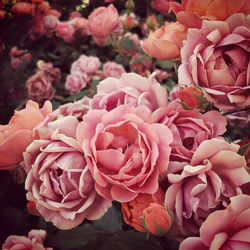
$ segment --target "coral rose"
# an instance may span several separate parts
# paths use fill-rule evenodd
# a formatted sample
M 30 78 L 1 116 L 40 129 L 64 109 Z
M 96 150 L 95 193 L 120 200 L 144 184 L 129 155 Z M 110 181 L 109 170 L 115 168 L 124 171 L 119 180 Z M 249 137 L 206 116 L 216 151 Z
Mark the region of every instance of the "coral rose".
M 97 89 L 97 93 L 94 97 L 91 105 L 93 109 L 105 109 L 109 111 L 122 104 L 126 104 L 132 107 L 136 107 L 140 105 L 145 105 L 153 111 L 160 107 L 164 107 L 167 106 L 168 101 L 166 89 L 161 86 L 153 77 L 147 78 L 138 75 L 133 73 L 127 73 L 122 75 L 120 79 L 111 78 L 107 78 L 98 84 Z
M 164 204 L 164 192 L 160 189 L 162 188 L 158 188 L 158 190 L 153 194 L 147 194 L 143 193 L 139 194 L 136 198 L 129 202 L 123 203 L 122 201 L 121 206 L 122 204 L 121 208 L 122 214 L 124 219 L 127 224 L 133 227 L 138 231 L 142 232 L 146 232 L 145 228 L 144 228 L 142 219 L 143 211 L 144 209 L 150 205 L 150 203 L 156 203 L 162 205 Z
M 44 217 L 46 221 L 51 221 L 57 227 L 61 229 L 70 229 L 79 225 L 86 218 L 90 220 L 99 219 L 107 210 L 111 206 L 111 202 L 104 199 L 97 194 L 94 187 L 94 181 L 86 163 L 85 159 L 80 146 L 75 138 L 78 122 L 75 117 L 69 116 L 64 118 L 51 122 L 39 129 L 39 140 L 34 140 L 29 146 L 24 154 L 24 160 L 23 165 L 27 173 L 27 177 L 25 183 L 25 189 L 28 191 L 26 195 L 28 201 L 36 202 L 36 210 Z
M 183 40 L 187 39 L 186 38 L 187 32 L 187 28 L 183 25 L 177 22 L 166 22 L 163 26 L 156 30 L 150 32 L 149 36 L 145 41 L 141 41 L 141 45 L 145 53 L 146 53 L 152 57 L 154 57 L 163 60 L 178 59 L 180 56 L 180 51 L 183 45 Z
M 111 32 L 115 29 L 119 22 L 119 15 L 117 10 L 112 4 L 107 7 L 99 7 L 97 8 L 89 15 L 88 20 L 88 26 L 92 36 L 94 37 L 101 38 L 105 38 L 109 36 Z
M 198 97 L 198 96 L 202 97 L 202 92 L 196 88 L 192 87 L 187 87 L 183 89 L 179 92 L 179 97 L 182 102 L 186 105 L 191 108 L 197 108 L 200 104 Z
M 230 198 L 231 202 L 229 206 L 224 210 L 216 211 L 209 215 L 205 222 L 202 225 L 200 229 L 200 237 L 190 237 L 183 241 L 180 246 L 179 250 L 189 250 L 198 249 L 207 250 L 211 249 L 215 250 L 230 249 L 246 250 L 250 248 L 250 242 L 249 238 L 250 232 L 250 224 L 249 220 L 250 216 L 250 196 L 246 195 L 238 195 Z
M 26 83 L 26 87 L 27 85 L 29 95 L 38 102 L 45 99 L 53 99 L 55 93 L 55 89 L 53 86 L 52 88 L 51 79 L 46 76 L 45 72 L 41 71 L 38 71 L 35 75 L 31 76 Z
M 154 112 L 154 122 L 161 123 L 169 127 L 173 135 L 174 140 L 171 146 L 172 149 L 170 159 L 169 171 L 179 171 L 178 165 L 182 162 L 186 162 L 189 163 L 194 153 L 199 145 L 205 140 L 211 139 L 219 136 L 223 134 L 226 130 L 226 121 L 219 112 L 215 111 L 211 111 L 201 114 L 198 109 L 192 110 L 185 110 L 180 104 L 175 101 L 169 103 L 168 107 L 160 108 Z
M 66 91 L 71 95 L 78 93 L 86 86 L 87 82 L 87 75 L 84 73 L 77 71 L 74 72 L 74 73 L 67 76 L 65 86 Z
M 246 15 L 250 14 L 249 0 L 239 0 L 235 1 L 231 0 L 211 0 L 207 1 L 193 0 L 183 0 L 181 4 L 174 1 L 169 3 L 173 11 L 176 15 L 177 20 L 184 25 L 188 27 L 201 28 L 202 20 L 222 20 L 222 21 L 226 19 L 233 14 L 238 12 Z
M 5 242 L 2 246 L 2 250 L 13 250 L 17 249 L 24 250 L 52 250 L 52 248 L 45 248 L 43 244 L 44 241 L 46 237 L 46 231 L 42 230 L 31 230 L 28 234 L 28 236 L 29 237 L 12 235 L 7 238 Z
M 40 126 L 43 122 L 48 114 L 52 113 L 52 106 L 50 102 L 46 101 L 43 107 L 40 110 L 38 104 L 30 100 L 26 103 L 26 108 L 19 111 L 15 111 L 14 117 L 12 117 L 7 125 L 0 125 L 0 169 L 9 169 L 14 167 L 22 161 L 23 159 L 22 153 L 26 150 L 27 146 L 33 141 L 36 135 L 35 132 L 36 128 Z
M 216 107 L 224 109 L 229 109 L 237 107 L 243 107 L 250 104 L 250 77 L 249 48 L 245 45 L 249 43 L 249 21 L 250 15 L 246 19 L 243 14 L 239 13 L 232 16 L 225 21 L 203 21 L 201 30 L 189 28 L 187 40 L 181 52 L 182 63 L 178 70 L 179 82 L 182 86 L 194 84 L 202 88 L 205 96 L 209 101 L 213 102 Z
M 35 7 L 30 3 L 23 2 L 19 2 L 15 4 L 12 8 L 12 10 L 15 14 L 19 15 L 23 14 L 28 15 L 33 15 L 35 11 Z
M 103 72 L 106 77 L 111 77 L 120 78 L 122 74 L 126 72 L 123 66 L 114 62 L 106 62 L 103 66 Z
M 152 123 L 152 115 L 149 109 L 143 105 L 136 108 L 129 107 L 128 105 L 121 105 L 111 111 L 101 110 L 90 110 L 83 118 L 77 129 L 77 138 L 83 149 L 90 170 L 96 182 L 95 187 L 98 193 L 109 200 L 115 200 L 121 202 L 127 202 L 136 198 L 139 193 L 145 193 L 152 194 L 156 192 L 158 188 L 158 178 L 160 173 L 167 171 L 169 155 L 171 150 L 169 145 L 172 141 L 172 135 L 169 129 L 165 125 Z
M 250 176 L 246 169 L 246 162 L 243 156 L 237 154 L 239 146 L 235 144 L 230 144 L 221 139 L 214 138 L 210 140 L 203 141 L 196 150 L 191 160 L 190 164 L 183 163 L 183 170 L 175 174 L 168 174 L 168 181 L 170 185 L 166 191 L 165 202 L 168 209 L 174 213 L 174 230 L 176 230 L 180 233 L 186 235 L 192 235 L 198 233 L 200 227 L 209 214 L 217 209 L 227 205 L 228 198 L 242 193 L 241 187 L 242 185 L 250 182 Z M 212 226 L 210 230 L 215 229 Z

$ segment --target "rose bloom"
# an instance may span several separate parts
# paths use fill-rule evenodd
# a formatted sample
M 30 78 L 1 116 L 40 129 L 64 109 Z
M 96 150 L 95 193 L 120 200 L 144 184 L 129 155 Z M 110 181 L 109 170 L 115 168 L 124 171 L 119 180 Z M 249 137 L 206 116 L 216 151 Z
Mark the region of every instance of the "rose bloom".
M 98 57 L 82 55 L 71 65 L 71 74 L 74 74 L 75 71 L 81 72 L 87 74 L 87 75 L 92 74 L 93 74 L 98 70 L 101 65 L 101 63 Z
M 180 170 L 178 166 L 182 166 L 181 162 L 185 162 L 189 163 L 194 153 L 199 145 L 205 140 L 206 140 L 221 136 L 226 130 L 226 120 L 219 112 L 215 111 L 209 111 L 204 114 L 200 114 L 199 109 L 189 110 L 185 110 L 180 104 L 175 101 L 171 101 L 167 107 L 160 108 L 154 112 L 154 122 L 161 123 L 167 126 L 171 131 L 173 135 L 174 139 L 171 145 L 172 149 L 170 158 L 171 162 L 169 171 L 178 171 Z
M 120 79 L 118 78 L 120 78 L 122 74 L 126 72 L 123 66 L 114 62 L 109 62 L 111 61 L 107 62 L 103 65 L 103 72 L 106 77 L 112 77 Z
M 16 3 L 12 8 L 12 12 L 13 10 L 14 14 L 21 15 L 19 14 L 33 15 L 35 11 L 34 6 L 30 3 L 22 2 L 18 2 L 20 3 Z
M 186 250 L 201 249 L 207 250 L 211 249 L 216 250 L 231 249 L 246 250 L 250 248 L 250 243 L 249 239 L 250 231 L 250 224 L 249 220 L 250 212 L 250 196 L 246 195 L 239 195 L 230 198 L 231 202 L 229 206 L 225 210 L 216 211 L 209 215 L 205 222 L 202 225 L 200 229 L 200 237 L 190 237 L 183 241 L 180 246 L 179 250 Z
M 139 53 L 137 53 L 133 55 L 129 63 L 129 66 L 131 71 L 143 76 L 147 75 L 146 74 L 146 72 L 151 72 L 152 66 L 153 66 L 151 58 L 147 59 L 137 63 L 134 63 L 135 60 L 139 58 L 143 57 L 143 55 Z
M 27 80 L 26 85 L 27 86 L 29 95 L 34 99 L 38 101 L 40 101 L 44 99 L 53 99 L 55 92 L 55 88 L 52 87 L 51 80 L 47 77 L 43 71 L 39 71 L 34 75 L 32 76 Z
M 190 164 L 183 163 L 182 171 L 174 174 L 168 174 L 168 181 L 170 185 L 167 189 L 165 197 L 165 202 L 168 209 L 174 213 L 174 219 L 175 223 L 174 228 L 179 233 L 186 235 L 192 235 L 198 233 L 200 227 L 209 214 L 215 210 L 227 205 L 228 198 L 242 193 L 241 187 L 242 185 L 250 182 L 250 176 L 246 169 L 246 162 L 243 156 L 238 154 L 239 145 L 229 143 L 221 139 L 214 138 L 212 139 L 203 141 L 196 150 L 192 157 Z M 210 230 L 214 230 L 213 226 Z
M 99 7 L 94 10 L 89 16 L 88 19 L 89 21 L 88 26 L 92 36 L 94 37 L 101 38 L 105 38 L 109 36 L 111 32 L 115 29 L 118 24 L 119 20 L 119 16 L 118 12 L 115 7 L 112 4 L 107 7 Z
M 142 218 L 141 218 L 143 214 L 143 210 L 151 204 L 149 203 L 156 203 L 160 205 L 164 205 L 164 192 L 160 189 L 162 188 L 158 188 L 158 190 L 153 194 L 148 194 L 142 193 L 138 194 L 136 198 L 129 202 L 122 202 L 121 205 L 121 211 L 124 219 L 127 224 L 133 227 L 138 231 L 142 232 L 146 232 L 145 227 L 144 229 Z
M 72 26 L 70 22 L 66 21 L 62 22 L 59 22 L 56 27 L 56 35 L 59 37 L 63 38 L 66 43 L 70 43 L 74 40 L 74 36 L 75 30 L 73 26 Z
M 74 18 L 73 23 L 73 25 L 75 29 L 80 31 L 81 35 L 84 36 L 90 35 L 90 32 L 88 28 L 88 19 L 80 17 L 76 17 L 78 18 Z
M 169 155 L 171 150 L 169 145 L 172 141 L 172 135 L 169 129 L 165 125 L 152 123 L 152 113 L 147 107 L 142 105 L 136 108 L 129 107 L 128 105 L 121 105 L 116 108 L 108 112 L 107 110 L 90 110 L 83 118 L 77 129 L 77 139 L 80 143 L 82 147 L 90 170 L 96 182 L 95 187 L 98 193 L 107 199 L 122 202 L 128 202 L 136 198 L 139 193 L 145 193 L 152 194 L 156 192 L 158 188 L 158 179 L 160 173 L 167 171 Z
M 201 30 L 195 29 L 189 29 L 187 40 L 181 52 L 182 63 L 178 70 L 179 82 L 182 86 L 194 84 L 202 88 L 205 96 L 210 102 L 213 102 L 216 107 L 224 109 L 229 109 L 246 106 L 250 104 L 250 90 L 249 81 L 250 77 L 249 64 L 249 50 L 246 45 L 249 38 L 249 17 L 245 18 L 243 14 L 239 13 L 232 16 L 225 21 L 208 21 L 204 20 L 202 26 Z
M 94 97 L 91 105 L 93 109 L 105 109 L 109 111 L 115 108 L 120 105 L 125 104 L 132 107 L 136 107 L 142 105 L 146 105 L 152 112 L 160 107 L 164 107 L 167 106 L 168 100 L 167 93 L 166 89 L 159 84 L 153 77 L 147 78 L 137 75 L 133 73 L 124 73 L 120 79 L 112 78 L 107 78 L 99 83 L 97 86 L 97 93 Z
M 18 49 L 18 47 L 16 46 L 14 47 L 12 47 L 9 54 L 10 54 L 11 58 L 11 67 L 16 70 L 21 64 L 24 60 L 28 62 L 30 62 L 32 58 L 31 54 L 27 51 L 29 50 L 24 50 Z
M 155 10 L 161 13 L 165 14 L 169 13 L 169 2 L 173 1 L 171 0 L 155 0 L 151 2 L 151 7 Z
M 181 101 L 189 107 L 191 108 L 195 108 L 199 107 L 200 103 L 199 100 L 197 96 L 203 97 L 202 96 L 202 92 L 196 88 L 192 87 L 187 87 L 183 89 L 179 92 L 179 97 Z
M 70 229 L 79 225 L 86 218 L 90 220 L 95 220 L 101 218 L 102 216 L 112 204 L 98 195 L 95 190 L 94 185 L 94 181 L 85 160 L 83 153 L 79 144 L 76 140 L 76 131 L 78 124 L 77 118 L 70 116 L 49 123 L 38 130 L 39 134 L 39 140 L 36 140 L 31 143 L 24 154 L 24 160 L 23 165 L 27 173 L 27 177 L 25 183 L 25 188 L 28 192 L 26 196 L 28 200 L 36 203 L 36 210 L 44 217 L 47 222 L 51 221 L 55 226 L 63 230 Z
M 141 41 L 141 45 L 145 53 L 146 53 L 151 56 L 162 60 L 179 59 L 180 55 L 180 51 L 183 45 L 183 42 L 186 38 L 187 32 L 187 28 L 181 24 L 177 22 L 166 22 L 163 26 L 156 30 L 150 32 L 149 36 L 145 41 Z
M 87 75 L 84 73 L 79 72 L 75 71 L 74 74 L 71 74 L 66 77 L 66 81 L 65 86 L 66 91 L 71 95 L 78 93 L 86 86 L 87 80 Z
M 201 28 L 202 24 L 202 20 L 224 20 L 236 12 L 243 13 L 246 15 L 250 14 L 249 0 L 241 0 L 233 1 L 229 0 L 225 1 L 217 0 L 204 1 L 196 0 L 184 0 L 181 4 L 174 1 L 170 2 L 171 9 L 175 14 L 178 21 L 182 24 L 188 27 Z
M 42 230 L 32 230 L 28 233 L 28 237 L 22 236 L 12 235 L 7 238 L 5 242 L 2 246 L 2 250 L 13 250 L 17 249 L 24 250 L 52 250 L 52 248 L 45 248 L 43 244 L 44 241 L 46 237 L 46 231 Z
M 128 56 L 130 56 L 134 55 L 134 53 L 138 50 L 140 42 L 139 37 L 136 33 L 127 33 L 126 35 L 126 39 L 127 39 L 131 40 L 134 44 L 134 48 L 132 49 L 122 49 L 122 52 Z
M 23 160 L 23 156 L 22 154 L 26 149 L 29 144 L 34 140 L 35 136 L 35 132 L 36 128 L 40 126 L 45 119 L 48 114 L 52 112 L 52 106 L 50 102 L 46 101 L 43 107 L 40 110 L 38 104 L 30 100 L 26 103 L 26 108 L 19 111 L 15 111 L 15 113 L 7 125 L 0 125 L 0 169 L 9 169 L 13 168 Z
M 83 97 L 83 98 L 79 100 L 72 103 L 67 103 L 63 105 L 60 105 L 57 109 L 53 111 L 51 115 L 57 119 L 59 119 L 66 116 L 72 116 L 76 117 L 79 121 L 82 121 L 82 117 L 90 110 L 90 103 L 92 99 L 86 96 Z
M 59 22 L 58 18 L 52 15 L 47 15 L 43 17 L 43 21 L 46 32 L 46 33 L 49 37 L 52 36 L 53 32 L 57 31 L 56 30 L 57 25 Z

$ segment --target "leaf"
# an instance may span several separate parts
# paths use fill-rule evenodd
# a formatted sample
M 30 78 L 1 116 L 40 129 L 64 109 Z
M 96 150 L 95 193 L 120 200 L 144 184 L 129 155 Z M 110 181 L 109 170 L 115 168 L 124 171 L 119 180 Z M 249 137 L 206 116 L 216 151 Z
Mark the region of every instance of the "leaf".
M 89 90 L 85 89 L 86 90 L 83 90 L 80 92 L 76 94 L 71 96 L 64 99 L 63 98 L 63 102 L 72 102 L 81 98 L 89 94 Z
M 122 44 L 123 49 L 127 50 L 136 49 L 136 45 L 135 45 L 134 41 L 133 41 L 127 37 L 124 39 L 123 46 Z
M 242 155 L 243 156 L 247 153 L 250 147 L 250 143 L 247 144 L 239 148 L 241 149 L 238 150 L 238 154 Z
M 115 232 L 121 230 L 122 230 L 123 220 L 121 215 L 121 211 L 112 206 L 112 207 L 108 209 L 108 210 L 101 219 L 95 221 L 94 220 L 92 224 L 97 228 L 104 231 L 111 232 Z
M 172 60 L 163 60 L 157 59 L 156 62 L 156 64 L 162 68 L 163 69 L 170 69 L 174 67 L 174 61 Z
M 133 60 L 132 63 L 133 64 L 135 64 L 143 62 L 143 61 L 151 59 L 151 57 L 147 55 L 144 55 L 140 57 Z
M 92 80 L 91 84 L 91 88 L 96 92 L 97 90 L 97 86 L 99 83 L 99 81 L 97 80 Z

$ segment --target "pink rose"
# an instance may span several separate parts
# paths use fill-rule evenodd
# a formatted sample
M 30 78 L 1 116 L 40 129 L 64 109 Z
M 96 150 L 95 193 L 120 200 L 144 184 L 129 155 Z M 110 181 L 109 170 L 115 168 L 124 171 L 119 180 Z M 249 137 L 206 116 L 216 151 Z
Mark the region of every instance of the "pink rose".
M 67 117 L 51 122 L 39 129 L 39 140 L 36 140 L 31 143 L 24 154 L 24 167 L 27 173 L 27 177 L 25 183 L 25 188 L 28 192 L 26 196 L 28 200 L 36 203 L 36 210 L 44 217 L 46 221 L 51 221 L 57 227 L 61 229 L 70 229 L 79 225 L 86 218 L 90 220 L 99 219 L 107 210 L 107 208 L 111 206 L 111 202 L 104 199 L 97 194 L 94 187 L 94 181 L 86 163 L 82 150 L 75 137 L 78 124 L 77 118 L 68 115 Z
M 77 17 L 73 19 L 73 22 L 72 22 L 75 29 L 80 31 L 81 35 L 84 36 L 90 35 L 90 32 L 88 28 L 88 19 L 80 17 Z
M 171 158 L 171 162 L 169 171 L 173 170 L 177 171 L 181 170 L 177 167 L 180 163 L 178 162 L 185 162 L 189 163 L 198 146 L 205 140 L 211 139 L 223 134 L 226 130 L 226 121 L 219 112 L 215 111 L 211 111 L 201 114 L 198 109 L 192 110 L 186 110 L 179 104 L 175 101 L 171 101 L 167 107 L 160 108 L 154 112 L 154 122 L 162 123 L 167 126 L 171 131 L 173 135 L 174 139 L 171 145 L 172 150 L 170 160 Z
M 155 10 L 161 13 L 165 14 L 169 13 L 169 2 L 173 1 L 171 0 L 155 0 L 151 2 L 151 7 Z
M 115 7 L 112 4 L 107 7 L 99 7 L 94 10 L 89 16 L 88 18 L 89 22 L 88 24 L 90 32 L 93 37 L 101 38 L 105 38 L 109 36 L 111 32 L 115 29 L 118 24 L 119 20 L 119 16 L 118 12 Z
M 83 116 L 84 115 L 89 111 L 90 107 L 90 103 L 92 99 L 86 96 L 83 97 L 83 98 L 79 100 L 72 103 L 67 103 L 63 105 L 59 106 L 59 108 L 52 112 L 54 113 L 50 114 L 57 118 L 58 119 L 59 119 L 66 116 L 72 116 L 76 117 L 79 121 L 81 121 Z
M 205 250 L 213 249 L 214 250 L 231 249 L 246 250 L 250 248 L 250 243 L 249 239 L 250 231 L 250 224 L 249 220 L 250 208 L 250 196 L 246 195 L 238 195 L 230 198 L 231 202 L 229 206 L 224 210 L 216 211 L 209 215 L 205 222 L 202 225 L 200 229 L 200 237 L 192 237 L 188 238 L 182 242 L 179 249 L 182 250 L 204 249 Z
M 78 71 L 90 75 L 88 74 L 93 74 L 98 70 L 101 65 L 101 63 L 98 57 L 89 56 L 83 55 L 82 55 L 72 64 L 71 69 L 71 74 L 74 74 L 75 71 Z
M 65 21 L 63 22 L 59 22 L 56 27 L 56 35 L 59 37 L 63 38 L 66 43 L 70 43 L 74 40 L 74 36 L 75 30 L 70 22 Z
M 189 85 L 194 84 L 202 88 L 205 96 L 208 100 L 214 103 L 218 108 L 227 109 L 246 106 L 250 104 L 250 87 L 249 83 L 250 79 L 249 62 L 249 48 L 245 45 L 249 43 L 249 16 L 245 17 L 242 13 L 231 15 L 226 21 L 203 21 L 201 29 L 189 29 L 187 40 L 181 52 L 182 64 L 179 68 L 178 75 L 180 85 Z
M 136 59 L 144 57 L 143 56 L 143 55 L 139 53 L 137 53 L 133 55 L 129 63 L 129 66 L 131 71 L 143 76 L 147 75 L 146 74 L 146 72 L 151 72 L 152 66 L 153 66 L 151 58 L 147 59 L 143 59 L 142 61 L 138 62 L 135 61 Z
M 183 163 L 182 171 L 174 174 L 168 174 L 168 181 L 170 185 L 166 192 L 165 199 L 165 203 L 169 210 L 173 212 L 175 221 L 174 228 L 179 233 L 186 235 L 190 235 L 198 233 L 199 228 L 210 213 L 222 206 L 227 206 L 228 198 L 242 193 L 240 186 L 250 182 L 250 176 L 246 169 L 246 162 L 243 156 L 237 154 L 239 146 L 235 144 L 230 144 L 221 139 L 214 138 L 210 140 L 203 141 L 196 150 L 191 160 L 190 164 Z M 214 226 L 209 229 L 213 230 Z
M 114 62 L 109 62 L 111 61 L 107 62 L 103 65 L 103 72 L 106 77 L 114 77 L 119 79 L 121 77 L 122 73 L 125 73 L 126 72 L 123 66 Z
M 52 15 L 47 15 L 43 17 L 43 21 L 45 28 L 46 32 L 50 37 L 55 30 L 56 32 L 57 23 L 58 25 L 59 21 L 58 18 Z
M 29 95 L 34 99 L 38 101 L 40 101 L 44 99 L 49 99 L 49 100 L 53 99 L 55 92 L 55 88 L 52 87 L 51 80 L 47 77 L 43 71 L 38 71 L 35 75 L 31 76 L 26 83 L 26 87 L 27 85 Z
M 65 86 L 66 91 L 71 95 L 78 93 L 86 86 L 87 80 L 87 75 L 84 73 L 79 72 L 75 71 L 74 74 L 71 74 L 67 76 Z
M 122 104 L 128 105 L 132 107 L 136 107 L 140 105 L 144 105 L 148 107 L 152 112 L 160 107 L 164 107 L 167 106 L 168 100 L 167 93 L 166 89 L 161 86 L 153 77 L 147 78 L 137 75 L 133 73 L 124 73 L 120 79 L 112 78 L 107 78 L 99 83 L 97 87 L 97 93 L 94 97 L 91 105 L 93 109 L 105 109 L 109 111 L 113 109 Z
M 121 202 L 127 202 L 133 200 L 140 193 L 154 194 L 158 188 L 158 179 L 160 173 L 167 171 L 169 155 L 171 150 L 169 145 L 172 141 L 172 135 L 169 129 L 165 125 L 152 123 L 152 115 L 150 110 L 144 105 L 134 108 L 127 105 L 119 105 L 118 107 L 108 112 L 107 110 L 90 110 L 83 118 L 77 129 L 77 139 L 80 143 L 84 152 L 88 166 L 96 182 L 95 187 L 98 193 L 109 200 L 115 200 Z
M 11 51 L 10 49 L 11 62 L 11 66 L 13 69 L 17 69 L 25 59 L 28 62 L 30 62 L 32 58 L 31 54 L 27 51 L 29 50 L 19 50 L 16 45 L 15 47 L 12 47 Z
M 2 246 L 2 250 L 13 250 L 17 249 L 22 250 L 52 250 L 52 248 L 45 248 L 43 244 L 44 241 L 46 237 L 46 231 L 42 230 L 31 230 L 28 234 L 28 236 L 29 237 L 12 235 L 7 238 L 5 242 Z

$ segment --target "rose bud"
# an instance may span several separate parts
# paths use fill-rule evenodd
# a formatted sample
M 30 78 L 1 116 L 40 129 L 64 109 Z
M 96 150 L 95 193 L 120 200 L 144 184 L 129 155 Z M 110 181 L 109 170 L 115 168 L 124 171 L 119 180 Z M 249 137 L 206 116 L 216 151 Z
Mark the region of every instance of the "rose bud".
M 148 207 L 143 210 L 143 216 L 142 218 L 144 227 L 146 231 L 156 236 L 163 236 L 167 234 L 172 225 L 172 221 L 170 212 L 164 208 L 165 207 L 156 203 L 151 203 Z
M 196 107 L 200 106 L 200 102 L 198 96 L 202 97 L 203 95 L 201 91 L 196 88 L 192 87 L 187 87 L 183 89 L 179 92 L 179 97 L 182 102 L 186 105 L 191 108 L 198 108 Z

